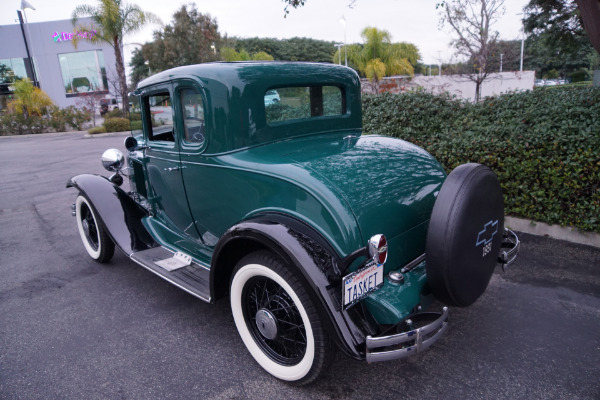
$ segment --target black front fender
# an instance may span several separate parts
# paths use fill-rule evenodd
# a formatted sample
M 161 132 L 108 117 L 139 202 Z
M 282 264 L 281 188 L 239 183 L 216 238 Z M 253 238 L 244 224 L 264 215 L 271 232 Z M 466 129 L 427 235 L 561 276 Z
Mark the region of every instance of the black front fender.
M 330 332 L 346 354 L 357 359 L 364 359 L 365 355 L 365 320 L 358 307 L 343 311 L 341 304 L 341 276 L 338 265 L 340 257 L 320 239 L 305 229 L 297 229 L 299 224 L 287 224 L 282 220 L 272 221 L 265 217 L 255 220 L 245 221 L 229 229 L 220 239 L 215 249 L 211 269 L 211 293 L 218 291 L 220 286 L 228 282 L 232 269 L 242 255 L 260 248 L 267 248 L 295 267 L 302 275 L 321 304 L 321 313 L 325 318 Z
M 66 187 L 75 187 L 88 199 L 115 244 L 128 256 L 135 252 L 158 246 L 154 240 L 142 224 L 141 220 L 148 215 L 145 209 L 135 202 L 127 193 L 103 176 L 90 174 L 82 174 L 71 178 L 67 183 Z

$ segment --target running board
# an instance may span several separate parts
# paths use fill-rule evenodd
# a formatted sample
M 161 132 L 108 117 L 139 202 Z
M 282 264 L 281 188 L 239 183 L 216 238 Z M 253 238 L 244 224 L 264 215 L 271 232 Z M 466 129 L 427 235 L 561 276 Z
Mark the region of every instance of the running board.
M 158 262 L 166 260 L 174 257 L 174 253 L 166 248 L 159 246 L 131 254 L 130 258 L 135 262 L 176 286 L 196 297 L 207 302 L 211 301 L 209 282 L 210 273 L 208 269 L 199 264 L 192 262 L 188 265 L 170 271 L 156 264 Z

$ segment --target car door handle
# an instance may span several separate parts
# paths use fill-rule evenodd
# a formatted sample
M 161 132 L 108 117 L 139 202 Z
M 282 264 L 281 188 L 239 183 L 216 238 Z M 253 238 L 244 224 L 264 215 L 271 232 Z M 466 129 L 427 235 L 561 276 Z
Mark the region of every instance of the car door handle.
M 176 166 L 178 167 L 174 167 L 164 168 L 164 171 L 171 172 L 171 171 L 175 171 L 186 168 L 185 166 L 183 167 Z

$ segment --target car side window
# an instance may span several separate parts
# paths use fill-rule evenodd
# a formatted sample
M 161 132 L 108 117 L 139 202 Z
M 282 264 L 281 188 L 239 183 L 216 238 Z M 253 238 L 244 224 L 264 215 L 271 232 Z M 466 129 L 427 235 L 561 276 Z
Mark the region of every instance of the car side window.
M 146 115 L 149 117 L 148 126 L 148 139 L 151 141 L 161 141 L 174 142 L 173 125 L 173 110 L 172 101 L 169 92 L 160 93 L 155 93 L 146 97 L 144 103 L 147 111 Z
M 268 90 L 264 96 L 264 101 L 266 113 L 266 119 L 268 124 L 293 120 L 314 118 L 330 116 L 342 115 L 346 113 L 345 97 L 343 91 L 340 87 L 327 85 L 323 86 L 319 85 L 314 86 L 298 87 L 284 87 Z
M 202 95 L 194 89 L 185 89 L 180 92 L 180 97 L 182 108 L 184 124 L 184 140 L 189 143 L 198 144 L 204 143 L 205 139 L 205 128 L 204 109 Z

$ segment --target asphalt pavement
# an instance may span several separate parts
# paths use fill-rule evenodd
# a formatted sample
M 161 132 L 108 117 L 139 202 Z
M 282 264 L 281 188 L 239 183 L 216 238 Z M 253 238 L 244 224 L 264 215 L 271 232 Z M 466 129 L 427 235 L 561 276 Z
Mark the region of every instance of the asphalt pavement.
M 100 163 L 100 155 L 107 147 L 123 148 L 124 134 L 85 137 L 81 132 L 0 138 L 0 399 L 410 399 L 600 399 L 600 249 L 521 233 L 522 251 L 516 263 L 505 273 L 498 267 L 485 294 L 472 307 L 450 309 L 450 327 L 446 335 L 424 354 L 403 360 L 373 364 L 351 360 L 339 353 L 322 379 L 307 387 L 297 387 L 279 381 L 262 371 L 249 355 L 236 331 L 226 299 L 211 305 L 194 298 L 138 266 L 118 251 L 109 265 L 99 265 L 89 258 L 80 241 L 70 209 L 77 192 L 64 188 L 68 178 L 81 172 L 106 174 Z

